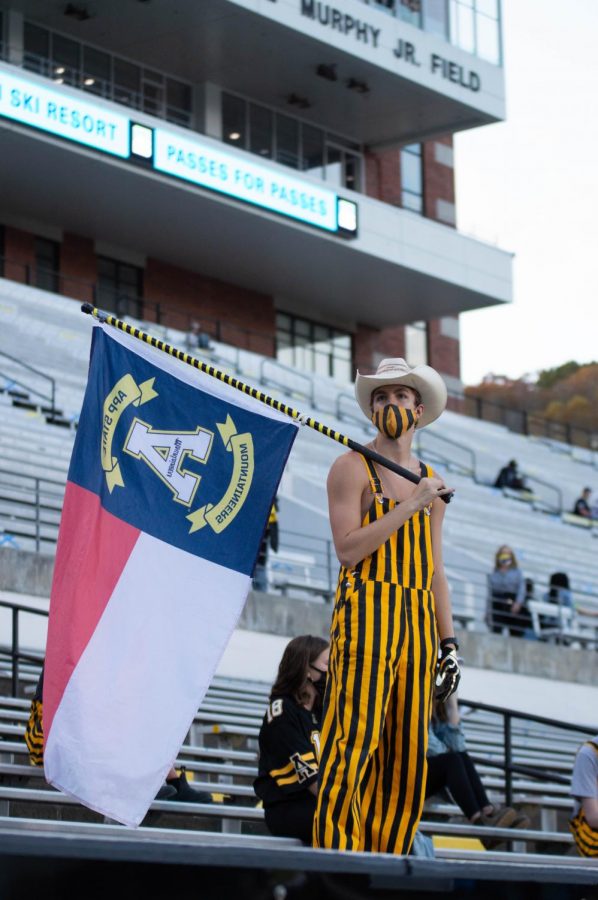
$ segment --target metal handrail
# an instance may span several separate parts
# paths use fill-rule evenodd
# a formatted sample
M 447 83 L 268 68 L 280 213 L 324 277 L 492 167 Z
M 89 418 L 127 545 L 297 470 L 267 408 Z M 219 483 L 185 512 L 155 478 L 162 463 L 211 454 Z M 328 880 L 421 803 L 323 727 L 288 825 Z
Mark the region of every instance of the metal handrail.
M 38 615 L 47 618 L 49 614 L 47 610 L 43 610 L 23 604 L 6 601 L 0 601 L 0 608 L 11 610 L 11 645 L 9 653 L 12 662 L 11 683 L 12 695 L 16 697 L 18 692 L 19 682 L 19 664 L 20 660 L 43 663 L 43 657 L 23 652 L 19 649 L 19 612 Z
M 261 362 L 260 367 L 260 383 L 271 385 L 285 390 L 289 390 L 289 385 L 266 376 L 264 372 L 265 366 L 270 365 L 279 370 L 291 373 L 295 379 L 302 379 L 308 383 L 308 392 L 301 394 L 313 405 L 314 399 L 314 384 L 313 379 L 309 374 L 300 372 L 293 368 L 279 362 L 272 358 L 265 357 Z
M 557 505 L 550 507 L 550 509 L 560 515 L 563 511 L 564 507 L 562 490 L 556 485 L 548 482 L 534 475 L 530 475 L 524 472 L 525 479 L 530 482 L 534 482 L 549 490 L 554 491 L 557 496 Z
M 416 428 L 415 435 L 418 447 L 419 447 L 424 439 L 432 439 L 456 448 L 469 456 L 471 463 L 469 470 L 453 459 L 448 457 L 444 457 L 443 461 L 460 467 L 464 473 L 469 475 L 473 478 L 474 482 L 478 483 L 477 472 L 477 458 L 475 452 L 471 448 L 464 444 L 434 431 L 418 431 Z
M 93 75 L 93 85 L 86 85 L 86 80 L 92 75 L 81 66 L 65 66 L 66 71 L 63 75 L 64 83 L 93 96 L 99 96 L 130 109 L 141 110 L 156 118 L 171 122 L 187 129 L 192 129 L 192 112 L 180 108 L 166 101 L 166 90 L 158 109 L 150 111 L 144 110 L 144 98 L 142 92 L 121 87 L 113 81 L 102 78 L 96 74 Z M 55 62 L 49 58 L 28 50 L 24 52 L 21 45 L 5 43 L 0 46 L 0 58 L 10 62 L 10 63 L 45 78 L 55 80 Z M 15 52 L 23 55 L 20 62 L 15 62 Z M 166 79 L 173 77 L 163 72 L 159 72 Z
M 55 395 L 56 397 L 56 382 L 54 378 L 16 357 L 0 349 L 0 355 L 8 359 L 49 382 L 51 386 L 49 396 L 23 382 L 11 375 L 4 372 L 0 372 L 1 375 L 14 383 L 24 387 L 28 392 L 40 397 L 44 400 L 50 401 L 52 414 L 56 413 Z
M 519 767 L 519 764 L 513 762 L 512 719 L 518 719 L 538 723 L 591 736 L 598 730 L 597 726 L 576 725 L 559 720 L 533 714 L 521 712 L 477 701 L 470 701 L 459 698 L 459 706 L 466 706 L 470 708 L 490 712 L 502 716 L 503 724 L 504 763 L 500 766 L 505 772 L 505 804 L 511 807 L 513 800 L 513 781 L 512 777 Z M 488 759 L 478 761 L 488 764 Z
M 535 436 L 536 426 L 541 428 L 545 437 L 550 438 L 556 431 L 560 436 L 551 438 L 572 446 L 576 445 L 587 447 L 592 450 L 598 449 L 598 434 L 593 430 L 567 423 L 560 423 L 544 417 L 534 412 L 507 406 L 485 398 L 474 393 L 475 388 L 469 388 L 462 392 L 451 391 L 450 396 L 465 403 L 464 414 L 480 420 L 494 422 L 526 436 Z M 512 427 L 512 420 L 514 416 L 519 416 L 521 421 L 520 429 Z M 493 411 L 497 411 L 498 415 L 492 418 Z M 576 436 L 580 437 L 583 442 L 575 440 Z M 484 415 L 485 410 L 489 412 L 489 416 Z M 511 425 L 507 420 L 511 417 Z

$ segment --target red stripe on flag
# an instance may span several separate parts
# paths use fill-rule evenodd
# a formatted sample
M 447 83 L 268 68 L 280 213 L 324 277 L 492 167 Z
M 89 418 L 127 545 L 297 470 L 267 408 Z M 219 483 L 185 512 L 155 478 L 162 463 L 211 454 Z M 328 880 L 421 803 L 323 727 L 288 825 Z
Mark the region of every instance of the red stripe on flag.
M 46 740 L 49 734 L 54 716 L 69 680 L 103 613 L 139 536 L 140 531 L 106 511 L 101 505 L 98 495 L 71 482 L 67 482 L 58 542 L 51 596 L 44 679 L 43 706 L 43 725 Z

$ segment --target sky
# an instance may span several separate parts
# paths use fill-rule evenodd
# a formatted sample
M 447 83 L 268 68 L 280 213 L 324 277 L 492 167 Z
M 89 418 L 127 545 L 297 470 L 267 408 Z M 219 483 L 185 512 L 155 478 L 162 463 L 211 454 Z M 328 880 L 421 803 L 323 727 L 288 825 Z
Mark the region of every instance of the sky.
M 507 112 L 506 122 L 461 133 L 455 137 L 457 227 L 465 233 L 513 252 L 513 303 L 461 315 L 461 376 L 466 384 L 476 384 L 489 372 L 515 378 L 574 359 L 581 363 L 598 359 L 598 0 L 503 0 L 503 33 Z

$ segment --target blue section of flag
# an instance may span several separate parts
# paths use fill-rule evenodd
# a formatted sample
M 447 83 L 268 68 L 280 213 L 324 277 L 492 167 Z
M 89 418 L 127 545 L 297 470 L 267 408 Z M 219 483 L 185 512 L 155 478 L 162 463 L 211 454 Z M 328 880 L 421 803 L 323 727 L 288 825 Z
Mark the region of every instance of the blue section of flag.
M 182 381 L 123 346 L 98 327 L 93 333 L 89 377 L 69 472 L 69 480 L 99 495 L 103 507 L 114 515 L 146 533 L 195 555 L 248 575 L 253 571 L 261 539 L 282 472 L 297 432 L 296 425 L 254 413 Z M 190 507 L 175 501 L 173 491 L 146 462 L 125 452 L 123 448 L 135 417 L 159 432 L 194 432 L 199 426 L 213 433 L 210 453 L 205 465 L 188 457 L 183 464 L 184 469 L 201 478 Z M 230 487 L 233 467 L 233 453 L 227 450 L 216 424 L 225 422 L 231 416 L 238 434 L 251 434 L 254 448 L 254 474 L 244 504 L 227 526 L 217 534 L 208 524 L 191 534 L 187 515 L 206 505 L 218 505 Z M 102 429 L 105 400 L 122 377 L 130 374 L 138 386 L 152 378 L 157 396 L 140 406 L 129 405 L 122 413 L 113 437 L 112 455 L 118 462 L 125 486 L 115 486 L 110 493 L 101 461 Z

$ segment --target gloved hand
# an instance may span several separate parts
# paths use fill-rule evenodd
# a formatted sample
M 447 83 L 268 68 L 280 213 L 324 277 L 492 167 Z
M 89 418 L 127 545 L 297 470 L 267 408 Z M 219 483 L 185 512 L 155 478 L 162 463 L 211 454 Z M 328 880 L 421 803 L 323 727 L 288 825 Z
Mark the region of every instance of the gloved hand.
M 457 689 L 461 675 L 460 668 L 457 657 L 457 651 L 455 647 L 449 644 L 441 649 L 441 654 L 437 665 L 435 698 L 440 702 L 445 702 Z

